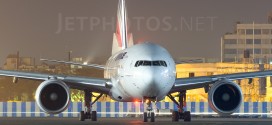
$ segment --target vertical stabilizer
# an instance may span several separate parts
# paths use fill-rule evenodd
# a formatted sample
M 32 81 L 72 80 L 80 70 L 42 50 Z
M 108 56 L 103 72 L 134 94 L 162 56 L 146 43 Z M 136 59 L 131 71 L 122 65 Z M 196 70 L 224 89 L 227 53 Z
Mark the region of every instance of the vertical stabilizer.
M 112 55 L 113 54 L 119 51 L 127 48 L 128 47 L 133 45 L 133 37 L 131 33 L 128 33 L 128 27 L 127 14 L 126 9 L 125 0 L 119 0 L 117 14 L 116 29 L 116 33 L 113 34 Z

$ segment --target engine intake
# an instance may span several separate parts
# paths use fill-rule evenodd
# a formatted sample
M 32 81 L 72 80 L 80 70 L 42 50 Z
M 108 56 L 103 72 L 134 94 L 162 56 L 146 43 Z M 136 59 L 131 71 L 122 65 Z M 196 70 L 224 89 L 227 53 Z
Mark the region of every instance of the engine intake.
M 221 115 L 228 115 L 234 113 L 240 106 L 242 102 L 243 98 L 242 92 L 240 88 L 237 84 L 226 79 L 222 79 L 224 80 L 217 81 L 211 88 L 208 94 L 208 101 L 211 108 L 216 112 Z
M 38 105 L 41 109 L 47 113 L 52 114 L 56 114 L 60 113 L 65 110 L 66 110 L 69 104 L 70 100 L 70 90 L 68 86 L 63 82 L 59 80 L 48 80 L 43 82 L 42 82 L 37 89 L 35 95 L 36 101 Z

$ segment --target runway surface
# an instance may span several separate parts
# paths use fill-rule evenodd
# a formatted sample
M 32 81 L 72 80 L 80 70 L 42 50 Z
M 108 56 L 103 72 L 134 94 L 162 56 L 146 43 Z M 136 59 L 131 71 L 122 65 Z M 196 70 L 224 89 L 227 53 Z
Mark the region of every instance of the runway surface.
M 170 125 L 168 124 L 175 125 L 226 125 L 271 125 L 272 123 L 272 119 L 249 118 L 193 118 L 191 122 L 186 122 L 182 121 L 176 122 L 172 122 L 170 117 L 165 118 L 167 117 L 162 118 L 160 117 L 155 119 L 157 120 L 153 123 L 150 122 L 144 123 L 141 118 L 99 118 L 97 122 L 93 122 L 89 120 L 84 121 L 80 121 L 76 118 L 0 118 L 0 125 L 143 125 L 150 125 L 148 124 L 155 125 Z

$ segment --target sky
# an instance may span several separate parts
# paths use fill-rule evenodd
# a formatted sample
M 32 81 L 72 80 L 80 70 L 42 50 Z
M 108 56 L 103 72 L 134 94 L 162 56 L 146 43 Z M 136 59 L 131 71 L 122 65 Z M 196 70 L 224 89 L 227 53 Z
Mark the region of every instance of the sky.
M 72 57 L 87 57 L 87 59 L 94 59 L 106 61 L 111 55 L 111 48 L 114 31 L 115 33 L 116 16 L 118 0 L 0 0 L 0 68 L 5 62 L 6 55 L 20 51 L 21 56 L 27 57 L 44 58 L 63 60 L 67 60 L 67 51 L 72 51 Z M 126 0 L 130 28 L 129 31 L 133 33 L 134 42 L 139 43 L 147 41 L 156 43 L 166 48 L 174 58 L 189 57 L 220 58 L 220 39 L 225 33 L 234 31 L 236 22 L 239 21 L 243 23 L 267 23 L 267 16 L 272 10 L 272 0 L 266 0 L 198 0 Z

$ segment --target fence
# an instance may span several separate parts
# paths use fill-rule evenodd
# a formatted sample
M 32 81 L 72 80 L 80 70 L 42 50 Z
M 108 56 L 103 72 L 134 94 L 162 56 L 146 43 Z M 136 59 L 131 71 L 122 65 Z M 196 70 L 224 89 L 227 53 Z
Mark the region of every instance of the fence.
M 38 105 L 34 102 L 0 102 L 0 117 L 78 117 L 78 112 L 84 110 L 84 103 L 78 102 L 71 102 L 68 108 L 63 112 L 59 114 L 55 115 L 50 115 L 45 113 L 39 109 Z M 92 109 L 97 111 L 99 117 L 126 117 L 131 114 L 136 115 L 142 114 L 145 109 L 146 105 L 139 102 L 98 102 L 94 104 Z M 239 110 L 234 114 L 239 115 L 260 115 L 263 117 L 270 117 L 270 112 L 272 109 L 272 102 L 243 102 Z M 209 115 L 216 114 L 209 106 L 207 102 L 187 102 L 186 110 L 190 111 L 194 115 Z M 177 106 L 171 102 L 159 102 L 151 106 L 155 109 L 170 109 L 177 110 Z M 171 114 L 170 112 L 165 114 Z

